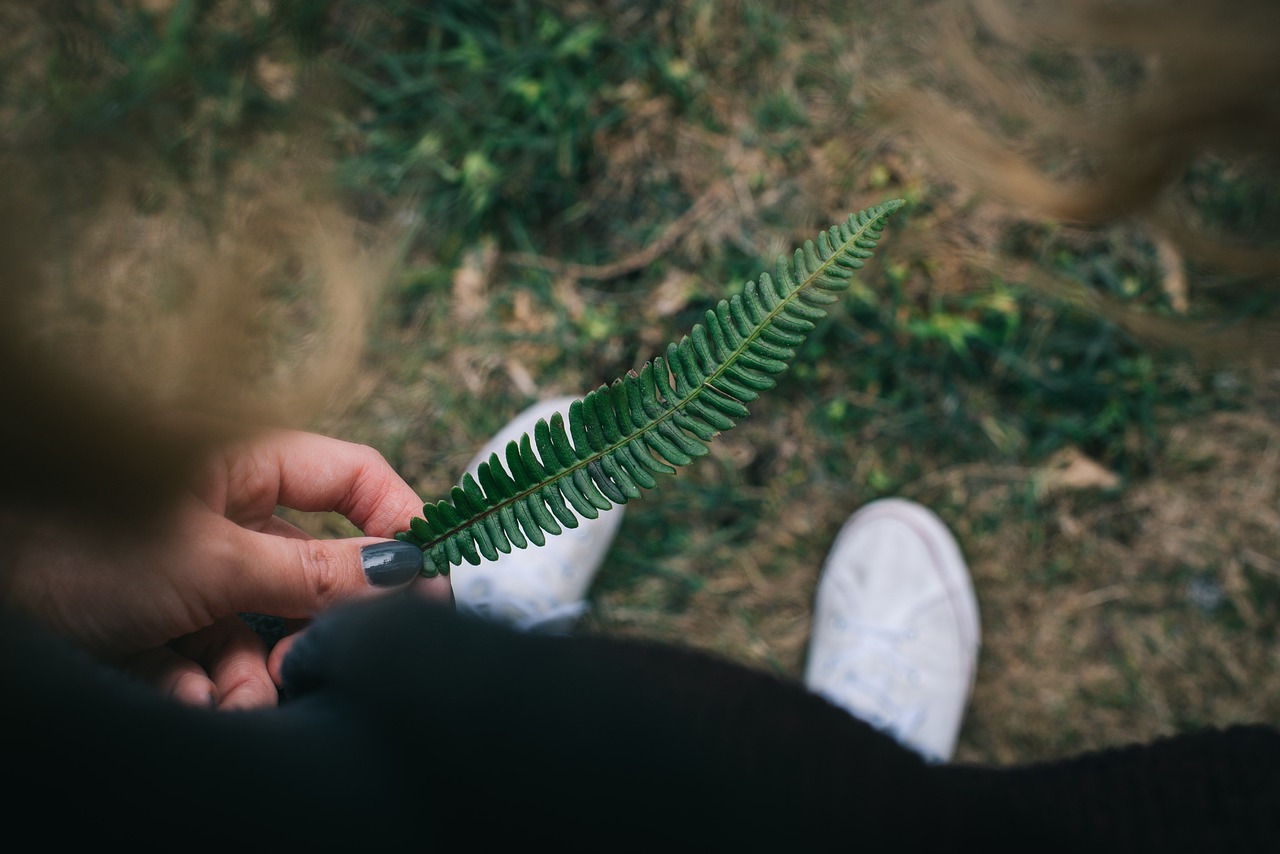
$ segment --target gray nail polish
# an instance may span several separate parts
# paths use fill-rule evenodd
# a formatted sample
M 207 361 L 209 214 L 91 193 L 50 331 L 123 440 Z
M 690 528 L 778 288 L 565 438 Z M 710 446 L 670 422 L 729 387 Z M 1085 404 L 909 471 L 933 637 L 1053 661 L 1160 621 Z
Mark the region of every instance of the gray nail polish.
M 408 543 L 396 541 L 368 545 L 361 549 L 362 566 L 370 583 L 376 586 L 385 587 L 399 586 L 410 581 L 421 571 L 423 564 L 423 552 L 417 547 Z

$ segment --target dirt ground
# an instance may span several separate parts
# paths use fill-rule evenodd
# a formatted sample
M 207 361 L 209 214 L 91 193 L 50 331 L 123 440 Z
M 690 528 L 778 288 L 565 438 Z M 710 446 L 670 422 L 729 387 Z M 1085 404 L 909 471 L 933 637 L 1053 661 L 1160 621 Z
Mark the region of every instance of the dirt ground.
M 1280 710 L 1280 651 L 1275 632 L 1280 566 L 1280 426 L 1257 411 L 1217 415 L 1173 430 L 1161 471 L 1140 483 L 1109 486 L 1109 478 L 1080 460 L 1035 471 L 964 465 L 926 479 L 905 494 L 936 509 L 956 532 L 971 566 L 982 617 L 983 642 L 974 694 L 957 750 L 957 759 L 1005 763 L 1042 759 L 1167 735 L 1201 726 L 1275 720 Z M 652 607 L 662 596 L 662 577 L 597 595 L 591 629 L 684 642 L 799 679 L 808 642 L 809 610 L 822 549 L 805 548 L 807 559 L 787 568 L 784 546 L 725 542 L 699 570 L 704 582 L 677 610 Z M 792 521 L 792 534 L 826 547 L 847 507 L 830 508 Z M 823 485 L 797 485 L 799 501 Z M 666 572 L 685 571 L 677 555 L 667 562 Z
M 1280 594 L 1280 422 L 1266 399 L 1235 411 L 1218 412 L 1169 427 L 1163 452 L 1148 475 L 1128 482 L 1077 452 L 1068 451 L 1033 469 L 974 461 L 931 470 L 898 493 L 935 509 L 955 532 L 969 563 L 981 608 L 982 642 L 976 684 L 956 754 L 963 761 L 1018 763 L 1151 739 L 1201 727 L 1272 721 L 1280 714 Z M 838 526 L 866 497 L 860 484 L 877 454 L 868 448 L 823 467 L 775 437 L 805 420 L 803 411 L 754 418 L 712 443 L 712 454 L 630 505 L 619 536 L 591 592 L 592 610 L 580 630 L 682 643 L 798 680 L 803 672 L 813 592 L 823 557 Z M 529 400 L 518 393 L 491 401 L 447 395 L 431 404 L 431 386 L 370 377 L 366 402 L 333 428 L 384 450 L 426 497 L 437 494 L 488 433 Z M 465 414 L 486 406 L 491 427 L 466 426 Z M 558 382 L 532 388 L 534 397 L 569 392 L 574 388 Z M 405 418 L 410 398 L 439 421 Z M 742 475 L 767 456 L 768 467 L 758 479 Z M 332 521 L 316 520 L 316 533 L 342 533 Z M 753 528 L 761 517 L 772 520 L 762 531 Z
M 764 397 L 746 422 L 712 444 L 712 453 L 628 507 L 619 538 L 591 592 L 593 609 L 581 630 L 682 643 L 796 679 L 803 670 L 813 591 L 826 549 L 843 520 L 874 494 L 883 470 L 919 472 L 897 483 L 895 493 L 933 507 L 954 530 L 969 560 L 982 614 L 983 644 L 974 693 L 957 752 L 960 760 L 1005 763 L 1043 759 L 1210 726 L 1276 720 L 1280 712 L 1280 405 L 1280 374 L 1269 374 L 1231 408 L 1161 422 L 1161 446 L 1145 472 L 1127 479 L 1071 448 L 1045 461 L 1012 466 L 1010 453 L 932 456 L 903 439 L 877 439 L 875 426 L 848 432 L 819 418 L 833 399 L 891 421 L 896 414 L 857 384 L 860 366 L 817 361 L 808 380 Z M 752 3 L 721 15 L 713 4 L 694 2 L 672 55 L 706 79 L 699 113 L 682 116 L 672 99 L 638 86 L 622 89 L 626 118 L 597 140 L 601 169 L 580 202 L 601 236 L 596 255 L 611 260 L 587 270 L 564 259 L 529 258 L 483 240 L 464 250 L 456 270 L 424 252 L 407 259 L 383 317 L 371 326 L 363 362 L 353 385 L 311 428 L 376 447 L 426 500 L 444 496 L 473 452 L 507 419 L 541 396 L 582 393 L 639 365 L 684 331 L 691 305 L 728 294 L 743 257 L 769 259 L 857 209 L 897 196 L 911 200 L 910 223 L 891 226 L 867 277 L 868 288 L 887 288 L 886 268 L 918 307 L 948 294 L 983 293 L 992 272 L 968 264 L 974 256 L 997 256 L 1016 225 L 1053 226 L 1016 217 L 955 186 L 947 164 L 928 161 L 919 142 L 875 123 L 865 82 L 917 39 L 917 17 L 930 3 L 890 5 L 865 21 L 858 4 L 835 4 L 800 17 L 777 6 L 778 27 L 748 21 Z M 776 51 L 743 58 L 725 45 L 754 48 L 763 29 L 785 35 Z M 349 535 L 350 527 L 328 516 L 294 520 L 316 535 Z M 1130 229 L 1113 246 L 1140 256 L 1153 240 Z M 118 253 L 110 269 L 131 281 L 131 260 Z M 153 381 L 157 359 L 139 363 Z M 1164 259 L 1165 276 L 1182 264 Z

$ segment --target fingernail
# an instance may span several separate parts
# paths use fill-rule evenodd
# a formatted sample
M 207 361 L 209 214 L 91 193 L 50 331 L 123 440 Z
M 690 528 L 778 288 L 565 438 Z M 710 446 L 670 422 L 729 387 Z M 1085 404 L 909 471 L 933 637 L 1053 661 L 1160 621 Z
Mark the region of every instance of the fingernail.
M 368 545 L 361 549 L 361 557 L 363 569 L 370 584 L 382 587 L 390 587 L 402 585 L 410 581 L 423 569 L 423 552 L 417 547 L 408 543 L 395 541 Z

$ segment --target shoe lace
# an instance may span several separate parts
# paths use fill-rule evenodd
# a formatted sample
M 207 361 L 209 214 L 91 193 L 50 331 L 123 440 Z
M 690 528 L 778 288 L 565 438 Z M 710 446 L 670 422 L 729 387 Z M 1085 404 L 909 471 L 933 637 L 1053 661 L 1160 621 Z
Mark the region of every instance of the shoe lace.
M 905 701 L 893 687 L 899 679 L 913 684 L 919 677 L 919 672 L 902 650 L 903 644 L 916 639 L 915 616 L 934 602 L 926 601 L 916 605 L 898 627 L 892 627 L 871 621 L 842 616 L 833 618 L 831 626 L 840 636 L 836 649 L 821 665 L 821 672 L 825 674 L 819 693 L 860 719 L 904 742 L 909 742 L 925 721 L 928 710 L 924 703 Z
M 912 704 L 900 705 L 890 690 L 895 673 L 911 682 L 915 677 L 915 670 L 899 649 L 901 643 L 914 638 L 914 631 L 907 629 L 890 629 L 872 624 L 842 619 L 837 625 L 851 636 L 849 644 L 829 658 L 822 669 L 836 676 L 823 692 L 845 707 L 855 706 L 857 716 L 901 732 L 909 725 L 918 726 L 924 710 Z M 874 669 L 875 677 L 868 677 L 866 663 L 869 659 L 878 661 L 880 666 Z

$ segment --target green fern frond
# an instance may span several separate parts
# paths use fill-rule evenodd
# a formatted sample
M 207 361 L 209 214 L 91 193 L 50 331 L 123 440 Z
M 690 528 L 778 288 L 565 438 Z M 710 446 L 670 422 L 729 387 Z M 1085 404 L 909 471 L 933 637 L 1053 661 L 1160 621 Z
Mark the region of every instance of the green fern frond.
M 560 412 L 537 422 L 533 431 L 506 445 L 504 461 L 496 452 L 479 465 L 476 478 L 467 473 L 446 499 L 427 504 L 398 538 L 424 550 L 423 574 L 431 577 L 465 561 L 474 564 L 545 539 L 613 507 L 641 497 L 641 490 L 655 486 L 659 475 L 670 474 L 708 452 L 707 442 L 750 414 L 746 404 L 774 385 L 809 333 L 853 275 L 872 254 L 888 217 L 904 203 L 895 199 L 853 215 L 795 251 L 792 260 L 779 256 L 775 278 L 765 273 L 728 299 L 721 300 L 690 333 L 640 369 L 593 391 L 570 405 L 567 425 Z

